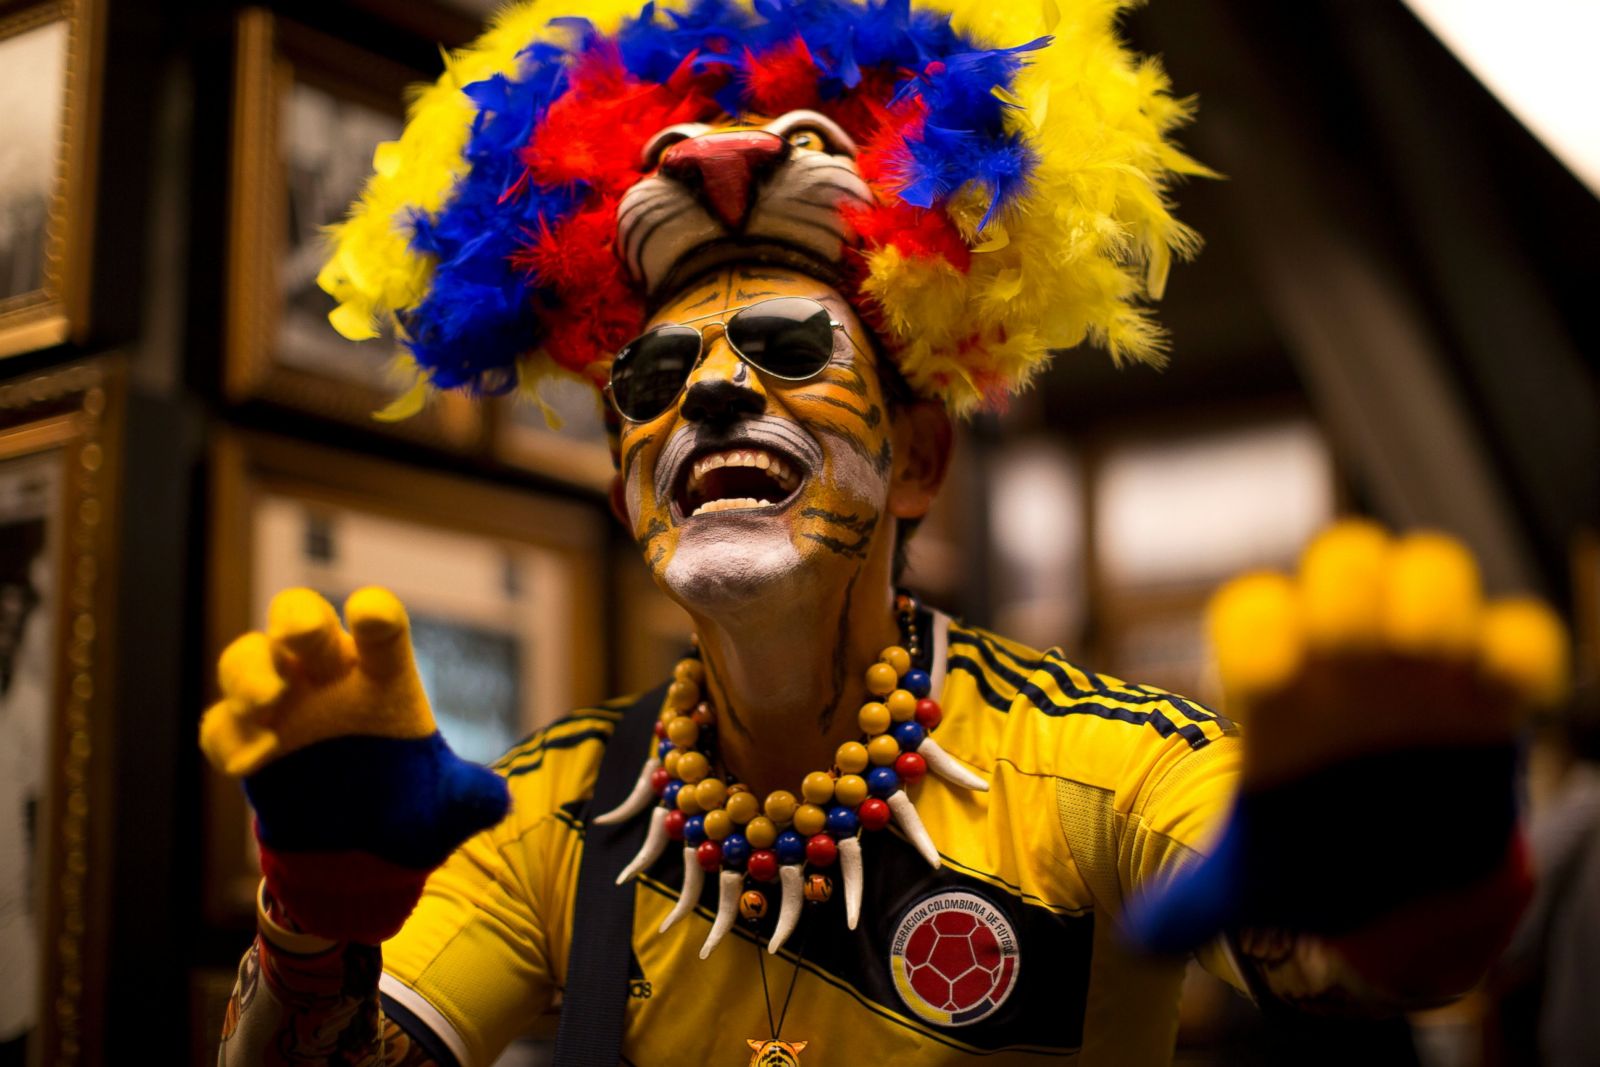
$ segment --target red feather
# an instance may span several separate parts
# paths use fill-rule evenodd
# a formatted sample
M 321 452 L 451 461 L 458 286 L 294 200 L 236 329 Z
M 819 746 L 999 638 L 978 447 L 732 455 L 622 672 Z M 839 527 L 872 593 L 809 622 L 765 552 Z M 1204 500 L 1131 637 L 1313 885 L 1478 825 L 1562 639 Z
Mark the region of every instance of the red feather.
M 787 43 L 777 46 L 758 56 L 746 49 L 744 66 L 740 75 L 745 96 L 754 112 L 769 116 L 776 116 L 792 110 L 817 108 L 819 101 L 819 72 L 812 55 L 804 40 L 797 36 Z

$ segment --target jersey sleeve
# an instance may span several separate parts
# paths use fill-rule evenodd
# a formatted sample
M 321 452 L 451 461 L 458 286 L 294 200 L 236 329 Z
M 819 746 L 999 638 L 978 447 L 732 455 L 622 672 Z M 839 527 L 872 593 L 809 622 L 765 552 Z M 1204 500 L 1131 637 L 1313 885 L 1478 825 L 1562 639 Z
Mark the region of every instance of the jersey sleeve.
M 1200 749 L 1183 751 L 1164 764 L 1134 804 L 1121 845 L 1118 868 L 1125 896 L 1164 889 L 1176 873 L 1199 860 L 1223 828 L 1238 785 L 1243 747 L 1238 736 L 1226 736 Z M 1205 969 L 1244 993 L 1248 989 L 1225 939 L 1217 938 L 1198 949 L 1195 956 Z
M 532 1028 L 549 1009 L 566 971 L 565 935 L 582 843 L 573 810 L 591 792 L 599 758 L 617 716 L 607 708 L 564 720 L 530 737 L 494 765 L 511 786 L 512 811 L 500 824 L 469 839 L 429 878 L 419 905 L 399 934 L 383 946 L 384 974 L 380 988 L 390 1009 L 427 1029 L 463 1066 L 487 1064 L 509 1043 Z

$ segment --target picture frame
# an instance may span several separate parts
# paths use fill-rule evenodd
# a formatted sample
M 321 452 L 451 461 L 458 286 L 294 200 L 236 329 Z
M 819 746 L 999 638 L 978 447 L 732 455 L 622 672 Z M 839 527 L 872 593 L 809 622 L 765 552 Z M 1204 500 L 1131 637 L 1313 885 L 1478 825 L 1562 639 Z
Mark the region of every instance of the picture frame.
M 102 1062 L 112 804 L 107 757 L 114 747 L 109 713 L 112 688 L 115 557 L 123 377 L 120 362 L 99 360 L 0 385 L 0 810 L 0 907 L 9 919 L 0 929 L 0 948 L 20 980 L 0 990 L 0 1040 L 20 1043 L 29 1067 Z
M 7 135 L 0 147 L 0 358 L 46 348 L 69 341 L 82 343 L 88 335 L 98 119 L 103 40 L 100 0 L 50 0 L 40 3 L 0 4 L 0 109 L 6 116 Z
M 262 401 L 454 452 L 481 452 L 488 434 L 483 406 L 455 392 L 437 394 L 420 413 L 397 422 L 373 418 L 412 383 L 396 363 L 404 348 L 393 336 L 358 343 L 341 337 L 326 319 L 335 304 L 314 282 L 327 253 L 325 228 L 341 219 L 370 174 L 375 146 L 400 136 L 406 87 L 426 79 L 426 73 L 253 7 L 236 16 L 235 75 L 230 175 L 228 272 L 223 392 L 232 403 Z
M 279 589 L 295 585 L 317 589 L 339 607 L 350 592 L 368 583 L 389 587 L 407 605 L 422 679 L 444 736 L 463 757 L 489 762 L 518 738 L 574 708 L 601 699 L 608 680 L 604 655 L 607 517 L 599 505 L 497 486 L 268 435 L 239 432 L 220 435 L 211 454 L 211 519 L 207 655 L 212 663 L 235 637 L 264 625 L 268 602 Z M 247 808 L 238 783 L 208 770 L 204 900 L 208 921 L 222 927 L 251 923 L 259 871 Z

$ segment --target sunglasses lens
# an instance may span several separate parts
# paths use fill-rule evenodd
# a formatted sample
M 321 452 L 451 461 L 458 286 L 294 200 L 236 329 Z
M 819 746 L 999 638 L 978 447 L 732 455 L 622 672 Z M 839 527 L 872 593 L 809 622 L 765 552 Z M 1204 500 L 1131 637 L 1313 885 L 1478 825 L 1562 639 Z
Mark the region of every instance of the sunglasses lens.
M 701 338 L 698 330 L 688 326 L 668 325 L 646 333 L 627 345 L 615 358 L 611 372 L 611 387 L 618 408 L 626 418 L 636 421 L 652 419 L 670 407 L 682 389 L 699 355 Z
M 727 321 L 728 341 L 753 365 L 765 372 L 780 379 L 801 380 L 817 375 L 833 356 L 833 328 L 831 315 L 826 307 L 808 298 L 784 297 L 764 301 L 738 312 Z

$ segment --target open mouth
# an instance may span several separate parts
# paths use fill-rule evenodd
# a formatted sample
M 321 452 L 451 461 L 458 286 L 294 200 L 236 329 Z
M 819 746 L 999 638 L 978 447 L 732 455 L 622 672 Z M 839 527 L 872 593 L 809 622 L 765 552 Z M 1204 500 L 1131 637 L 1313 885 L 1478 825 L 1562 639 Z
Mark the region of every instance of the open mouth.
M 739 448 L 703 453 L 687 465 L 674 501 L 681 516 L 690 517 L 725 511 L 780 507 L 794 495 L 803 480 L 797 462 L 764 448 Z

